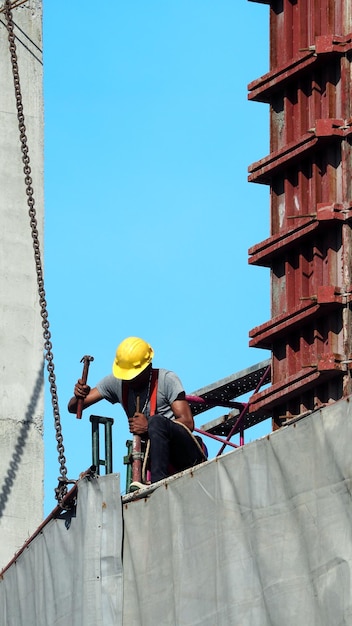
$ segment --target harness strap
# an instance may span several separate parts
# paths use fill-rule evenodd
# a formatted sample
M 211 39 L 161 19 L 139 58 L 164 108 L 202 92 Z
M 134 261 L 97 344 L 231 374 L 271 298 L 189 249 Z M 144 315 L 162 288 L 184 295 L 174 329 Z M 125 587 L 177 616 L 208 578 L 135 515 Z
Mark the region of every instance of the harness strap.
M 150 397 L 150 416 L 151 416 L 155 415 L 157 406 L 157 398 L 158 380 L 159 370 L 157 369 L 153 369 L 152 372 L 151 384 Z
M 159 369 L 152 369 L 150 389 L 149 393 L 150 409 L 150 416 L 155 415 L 157 407 L 157 397 L 158 381 Z M 128 398 L 129 390 L 128 381 L 122 381 L 122 405 L 127 415 L 128 415 Z

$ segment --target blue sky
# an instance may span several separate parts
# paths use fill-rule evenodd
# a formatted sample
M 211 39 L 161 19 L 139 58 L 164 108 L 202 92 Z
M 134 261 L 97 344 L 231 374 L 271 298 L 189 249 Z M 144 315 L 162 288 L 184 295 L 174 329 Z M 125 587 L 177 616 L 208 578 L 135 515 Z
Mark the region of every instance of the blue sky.
M 248 347 L 248 331 L 270 318 L 269 270 L 248 265 L 248 248 L 269 236 L 269 188 L 247 183 L 247 166 L 269 153 L 268 106 L 247 101 L 247 84 L 269 70 L 269 6 L 238 0 L 115 0 L 99 5 L 91 0 L 76 0 L 64 14 L 60 4 L 44 0 L 45 214 L 45 281 L 68 476 L 74 478 L 91 465 L 90 411 L 79 421 L 67 412 L 67 402 L 82 371 L 81 359 L 84 354 L 94 355 L 88 382 L 93 385 L 110 371 L 117 344 L 129 334 L 144 337 L 155 349 L 154 365 L 177 371 L 188 393 L 268 358 L 268 352 Z M 45 514 L 55 507 L 54 491 L 59 473 L 51 403 L 47 389 L 45 407 Z M 102 402 L 91 412 L 114 418 L 114 471 L 122 471 L 122 488 L 125 481 L 122 459 L 129 434 L 122 408 Z M 248 436 L 247 440 L 269 431 L 269 422 Z M 197 419 L 198 426 L 208 420 L 206 413 Z M 226 411 L 216 408 L 215 416 Z

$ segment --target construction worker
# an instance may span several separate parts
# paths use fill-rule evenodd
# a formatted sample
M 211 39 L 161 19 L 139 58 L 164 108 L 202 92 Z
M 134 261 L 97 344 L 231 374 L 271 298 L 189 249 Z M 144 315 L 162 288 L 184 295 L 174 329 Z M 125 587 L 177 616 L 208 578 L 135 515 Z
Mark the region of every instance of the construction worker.
M 151 346 L 144 340 L 136 337 L 128 337 L 118 346 L 112 369 L 112 374 L 105 377 L 92 389 L 79 378 L 74 388 L 74 396 L 69 400 L 68 409 L 70 413 L 76 413 L 79 398 L 83 401 L 83 409 L 103 399 L 113 403 L 121 403 L 127 415 L 130 433 L 150 442 L 150 466 L 151 482 L 157 482 L 173 473 L 193 466 L 205 460 L 206 456 L 198 440 L 192 434 L 194 427 L 194 420 L 180 379 L 171 371 L 164 369 L 153 369 L 152 364 L 154 352 Z

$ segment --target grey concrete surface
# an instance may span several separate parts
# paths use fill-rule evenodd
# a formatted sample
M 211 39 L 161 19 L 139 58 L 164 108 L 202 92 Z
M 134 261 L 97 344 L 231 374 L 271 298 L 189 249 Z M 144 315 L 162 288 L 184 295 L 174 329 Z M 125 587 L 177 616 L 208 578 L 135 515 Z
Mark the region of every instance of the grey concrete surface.
M 43 442 L 43 340 L 32 242 L 20 144 L 16 107 L 5 16 L 0 12 L 0 216 L 1 220 L 0 239 L 0 360 L 1 382 L 0 421 L 0 566 L 4 566 L 43 519 L 43 481 L 44 465 Z M 21 84 L 39 232 L 42 240 L 44 211 L 43 204 L 43 103 L 42 80 L 42 0 L 28 0 L 25 4 L 13 9 L 18 60 Z M 4 6 L 0 0 L 0 10 Z

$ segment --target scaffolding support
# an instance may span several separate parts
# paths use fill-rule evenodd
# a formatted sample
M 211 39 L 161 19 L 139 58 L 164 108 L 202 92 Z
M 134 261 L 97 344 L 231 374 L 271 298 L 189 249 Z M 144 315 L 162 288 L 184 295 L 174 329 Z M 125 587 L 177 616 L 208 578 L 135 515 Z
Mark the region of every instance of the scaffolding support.
M 94 415 L 90 415 L 90 420 L 92 424 L 92 463 L 96 468 L 96 473 L 100 475 L 100 468 L 101 466 L 105 467 L 105 474 L 112 473 L 112 460 L 113 456 L 112 451 L 112 426 L 114 422 L 113 418 Z M 102 424 L 104 427 L 105 459 L 100 459 L 100 436 L 99 429 Z

